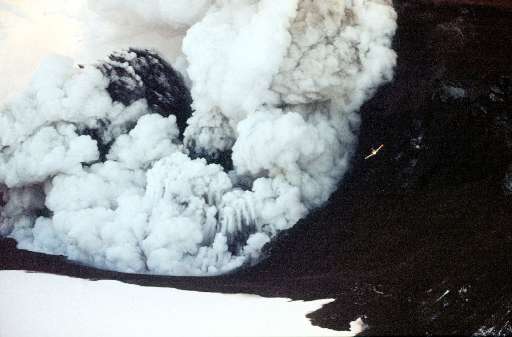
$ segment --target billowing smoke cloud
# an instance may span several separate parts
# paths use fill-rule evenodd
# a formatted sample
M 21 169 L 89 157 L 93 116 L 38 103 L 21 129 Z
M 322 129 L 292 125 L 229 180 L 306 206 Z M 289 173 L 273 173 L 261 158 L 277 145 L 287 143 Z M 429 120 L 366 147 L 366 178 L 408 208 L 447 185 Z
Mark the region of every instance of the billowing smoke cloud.
M 20 248 L 62 255 L 98 267 L 129 272 L 181 275 L 219 274 L 259 259 L 263 245 L 328 200 L 347 170 L 356 139 L 359 122 L 357 111 L 379 85 L 391 79 L 396 58 L 390 44 L 396 28 L 396 15 L 389 0 L 303 0 L 133 1 L 89 1 L 93 9 L 119 23 L 129 16 L 147 28 L 150 21 L 159 26 L 186 30 L 182 49 L 186 66 L 184 76 L 191 88 L 193 113 L 183 134 L 177 124 L 183 116 L 175 111 L 163 112 L 158 100 L 173 101 L 153 88 L 150 96 L 140 95 L 131 100 L 115 99 L 113 84 L 125 83 L 127 92 L 138 92 L 160 76 L 142 76 L 135 60 L 143 56 L 134 51 L 119 54 L 103 66 L 75 67 L 70 59 L 54 57 L 42 64 L 29 88 L 0 110 L 0 191 L 6 204 L 2 211 L 0 231 L 17 239 Z M 183 82 L 179 75 L 167 71 L 174 86 L 179 89 Z M 113 60 L 124 71 L 108 72 Z M 161 69 L 162 59 L 150 57 Z
M 212 0 L 175 0 L 171 1 L 151 0 L 142 1 L 132 0 L 88 0 L 89 5 L 92 10 L 111 21 L 124 24 L 129 23 L 129 20 L 140 25 L 149 24 L 159 26 L 157 25 L 176 27 L 189 27 L 201 19 L 213 2 Z

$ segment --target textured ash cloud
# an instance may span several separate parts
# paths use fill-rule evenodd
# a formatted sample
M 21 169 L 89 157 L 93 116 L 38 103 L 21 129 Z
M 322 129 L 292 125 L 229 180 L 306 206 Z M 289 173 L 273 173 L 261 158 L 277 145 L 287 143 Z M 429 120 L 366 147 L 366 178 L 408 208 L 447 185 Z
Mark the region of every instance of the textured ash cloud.
M 157 108 L 159 95 L 137 95 L 137 99 L 117 101 L 108 93 L 112 83 L 126 83 L 126 92 L 139 92 L 145 85 L 130 60 L 141 56 L 134 52 L 118 53 L 116 64 L 125 68 L 123 72 L 109 73 L 92 66 L 76 67 L 70 59 L 53 57 L 44 62 L 28 88 L 0 110 L 0 182 L 7 195 L 0 230 L 17 239 L 21 248 L 68 256 L 72 259 L 103 268 L 131 272 L 182 275 L 219 274 L 258 260 L 263 246 L 327 200 L 348 169 L 359 122 L 357 111 L 379 85 L 391 79 L 396 58 L 390 44 L 396 28 L 396 15 L 389 1 L 335 1 L 286 0 L 234 1 L 224 0 L 183 2 L 89 1 L 102 20 L 112 18 L 112 25 L 122 25 L 129 17 L 131 27 L 157 34 L 175 29 L 184 31 L 182 55 L 176 64 L 191 87 L 193 113 L 182 136 L 173 114 L 168 116 Z M 197 157 L 204 154 L 209 159 L 228 153 L 233 169 Z M 104 139 L 110 143 L 105 155 L 101 157 L 98 147 Z M 85 130 L 100 130 L 103 137 L 94 137 Z

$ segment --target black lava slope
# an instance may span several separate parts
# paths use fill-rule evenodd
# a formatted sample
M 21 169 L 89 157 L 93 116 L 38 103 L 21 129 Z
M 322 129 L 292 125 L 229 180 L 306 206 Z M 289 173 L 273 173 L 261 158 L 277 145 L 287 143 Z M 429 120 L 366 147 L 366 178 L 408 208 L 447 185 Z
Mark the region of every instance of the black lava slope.
M 354 159 L 352 172 L 324 208 L 315 212 L 267 247 L 268 257 L 258 265 L 222 277 L 202 278 L 160 277 L 114 273 L 69 263 L 63 258 L 16 250 L 12 240 L 0 240 L 0 266 L 4 269 L 26 269 L 93 279 L 115 279 L 136 284 L 233 293 L 242 292 L 299 299 L 336 298 L 335 302 L 310 315 L 315 324 L 346 331 L 349 321 L 363 315 L 371 328 L 364 334 L 375 335 L 389 334 L 428 335 L 446 334 L 469 335 L 512 335 L 512 283 L 510 279 L 512 268 L 512 107 L 512 11 L 489 2 L 467 1 L 468 5 L 439 0 L 435 6 L 428 1 L 397 1 L 396 6 L 399 13 L 399 30 L 395 42 L 399 63 L 394 82 L 381 89 L 362 109 L 363 120 L 359 148 Z M 370 149 L 384 143 L 382 151 L 370 160 L 363 160 Z

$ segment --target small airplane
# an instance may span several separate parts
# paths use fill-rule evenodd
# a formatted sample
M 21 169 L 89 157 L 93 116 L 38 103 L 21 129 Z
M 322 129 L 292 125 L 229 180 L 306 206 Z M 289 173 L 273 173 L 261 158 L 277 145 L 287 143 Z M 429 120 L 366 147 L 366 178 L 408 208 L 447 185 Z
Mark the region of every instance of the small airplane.
M 371 152 L 366 158 L 365 156 L 365 160 L 367 160 L 371 158 L 372 157 L 376 156 L 379 152 L 384 146 L 384 144 L 382 144 L 376 149 L 372 148 L 371 151 Z

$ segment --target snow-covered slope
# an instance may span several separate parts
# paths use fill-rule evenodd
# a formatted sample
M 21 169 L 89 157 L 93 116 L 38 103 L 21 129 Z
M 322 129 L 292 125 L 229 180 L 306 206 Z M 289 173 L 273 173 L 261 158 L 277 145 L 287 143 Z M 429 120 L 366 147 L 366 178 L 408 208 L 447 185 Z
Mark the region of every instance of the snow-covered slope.
M 361 330 L 363 324 L 359 321 L 351 323 L 352 331 L 341 332 L 315 327 L 305 318 L 306 314 L 316 310 L 332 300 L 320 300 L 309 302 L 295 302 L 282 298 L 269 299 L 251 295 L 227 295 L 135 286 L 112 281 L 101 281 L 95 282 L 45 274 L 26 273 L 19 271 L 0 271 L 0 336 L 17 337 L 101 337 L 105 336 L 112 337 L 141 336 L 147 337 L 196 336 L 352 336 Z

